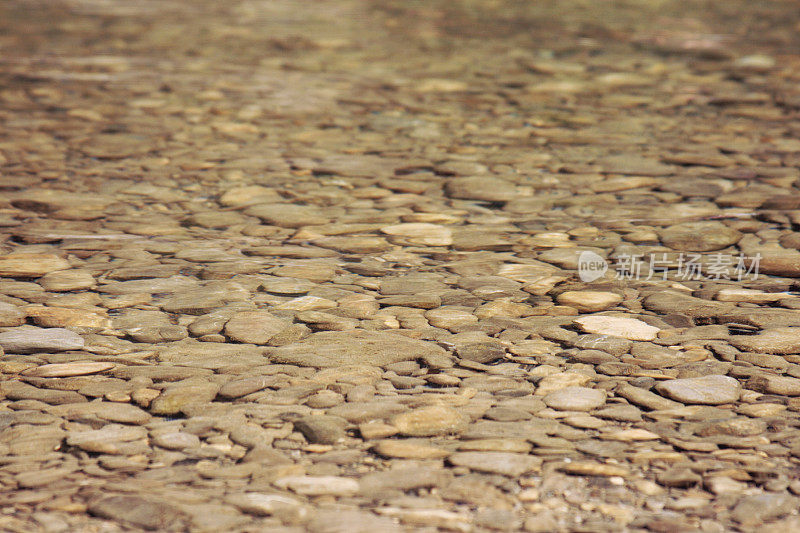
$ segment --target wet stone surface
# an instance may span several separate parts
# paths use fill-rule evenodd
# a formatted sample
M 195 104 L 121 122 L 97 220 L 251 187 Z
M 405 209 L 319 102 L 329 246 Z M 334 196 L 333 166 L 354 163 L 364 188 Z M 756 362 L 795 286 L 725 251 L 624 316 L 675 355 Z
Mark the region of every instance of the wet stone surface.
M 800 40 L 798 11 L 792 2 L 596 2 L 433 1 L 35 2 L 9 1 L 0 6 L 0 531 L 435 532 L 783 532 L 799 530 L 800 386 Z

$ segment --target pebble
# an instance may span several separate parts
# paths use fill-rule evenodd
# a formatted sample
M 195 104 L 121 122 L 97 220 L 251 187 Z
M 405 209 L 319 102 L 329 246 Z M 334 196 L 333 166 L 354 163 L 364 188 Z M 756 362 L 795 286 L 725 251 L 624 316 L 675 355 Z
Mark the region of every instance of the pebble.
M 100 429 L 70 432 L 67 435 L 66 443 L 71 446 L 77 447 L 87 452 L 96 453 L 131 455 L 145 451 L 147 447 L 144 441 L 147 437 L 147 432 L 145 428 L 136 426 L 132 427 L 115 424 L 109 424 Z
M 567 387 L 547 394 L 543 399 L 544 403 L 549 407 L 561 411 L 590 411 L 603 405 L 606 400 L 606 393 L 601 390 L 582 387 Z
M 0 332 L 0 345 L 6 353 L 16 353 L 20 354 L 55 351 L 77 350 L 84 347 L 85 341 L 81 336 L 67 329 L 59 328 L 45 328 L 19 327 Z
M 489 179 L 485 177 L 463 177 L 448 180 L 445 186 L 445 192 L 450 198 L 472 200 L 478 200 L 494 202 L 501 202 L 515 199 L 519 194 L 515 186 L 510 182 L 500 179 Z
M 657 474 L 656 478 L 659 484 L 672 488 L 686 488 L 693 487 L 702 481 L 702 477 L 688 468 L 679 466 L 677 467 L 672 467 L 666 470 Z
M 370 512 L 345 509 L 337 509 L 330 511 L 321 510 L 315 513 L 313 518 L 306 524 L 304 524 L 305 529 L 311 533 L 344 533 L 348 532 L 361 533 L 368 533 L 372 531 L 380 531 L 390 533 L 401 533 L 403 528 L 392 519 L 376 515 Z
M 573 372 L 568 371 L 566 372 L 555 372 L 542 378 L 537 384 L 536 395 L 541 396 L 547 395 L 553 392 L 562 390 L 566 388 L 579 387 L 586 384 L 592 380 L 591 376 L 583 373 Z
M 731 344 L 744 351 L 760 353 L 767 353 L 784 355 L 800 353 L 800 327 L 785 327 L 783 328 L 777 328 L 767 329 L 756 335 L 733 335 L 730 340 Z
M 719 222 L 688 222 L 667 227 L 660 235 L 661 239 L 665 245 L 675 250 L 697 252 L 705 252 L 723 249 L 737 243 L 742 236 L 740 232 Z
M 727 494 L 738 494 L 744 491 L 747 487 L 746 483 L 723 476 L 716 476 L 704 480 L 704 486 L 712 493 L 716 495 Z
M 532 445 L 523 439 L 479 439 L 466 441 L 459 445 L 459 451 L 492 451 L 518 453 L 527 453 L 531 451 Z
M 714 375 L 700 377 L 668 380 L 658 384 L 655 389 L 661 394 L 681 403 L 711 405 L 719 405 L 737 402 L 741 394 L 741 384 L 735 379 L 728 376 Z
M 188 406 L 195 404 L 201 404 L 213 400 L 216 396 L 220 388 L 217 384 L 191 378 L 170 385 L 163 390 L 159 396 L 152 400 L 149 406 L 151 413 L 158 415 L 175 415 Z
M 372 449 L 377 455 L 388 458 L 413 459 L 440 459 L 448 456 L 451 452 L 441 448 L 421 443 L 404 441 L 386 440 L 382 440 L 374 445 Z M 362 429 L 362 435 L 364 434 Z
M 150 530 L 173 530 L 185 527 L 186 523 L 185 516 L 178 508 L 169 503 L 134 495 L 125 494 L 106 496 L 91 502 L 88 506 L 88 512 L 93 515 L 112 520 L 117 520 L 129 526 Z
M 648 324 L 640 320 L 629 318 L 606 316 L 586 316 L 573 321 L 582 331 L 588 333 L 618 337 L 634 341 L 650 341 L 656 339 L 658 333 L 661 329 Z
M 407 223 L 381 227 L 381 231 L 386 234 L 391 236 L 390 240 L 395 244 L 415 246 L 449 246 L 453 243 L 452 232 L 449 228 L 439 225 L 427 223 Z
M 358 492 L 359 488 L 359 483 L 355 480 L 350 478 L 334 476 L 289 476 L 277 479 L 272 483 L 277 487 L 283 489 L 288 489 L 295 493 L 307 496 L 321 496 L 325 495 L 334 496 L 349 496 Z
M 331 368 L 349 364 L 381 366 L 402 361 L 413 360 L 426 356 L 433 357 L 446 354 L 444 350 L 435 344 L 390 333 L 357 330 L 346 332 L 321 332 L 312 334 L 302 341 L 282 347 L 271 349 L 268 353 L 270 360 L 275 363 L 291 364 L 324 368 Z
M 151 415 L 138 407 L 127 403 L 93 401 L 93 402 L 70 403 L 52 409 L 51 412 L 63 416 L 81 416 L 92 415 L 100 419 L 125 424 L 133 424 L 138 425 L 148 423 L 151 419 Z
M 309 206 L 291 204 L 273 203 L 261 203 L 245 209 L 244 213 L 261 219 L 265 224 L 287 228 L 297 228 L 312 225 L 319 225 L 328 223 L 330 219 L 320 213 L 319 209 Z
M 383 516 L 393 518 L 411 527 L 422 528 L 441 528 L 450 531 L 468 532 L 472 530 L 471 516 L 467 514 L 435 509 L 409 509 L 393 507 L 382 507 L 376 511 Z
M 25 310 L 27 315 L 31 318 L 32 322 L 38 326 L 53 328 L 62 328 L 69 329 L 75 332 L 84 333 L 94 333 L 111 327 L 112 323 L 103 311 L 99 312 L 90 312 L 85 310 L 55 307 L 33 306 L 29 306 Z
M 578 461 L 564 464 L 560 468 L 563 472 L 578 475 L 584 475 L 606 477 L 614 477 L 616 476 L 624 478 L 630 476 L 630 472 L 627 468 L 620 466 L 598 463 L 587 461 Z
M 444 406 L 429 406 L 399 414 L 391 418 L 390 423 L 397 428 L 401 435 L 410 436 L 433 436 L 461 432 L 470 420 L 465 415 L 452 408 Z
M 745 386 L 748 389 L 767 394 L 774 394 L 784 396 L 800 396 L 800 379 L 792 377 L 774 375 L 770 374 L 762 374 L 760 375 L 755 375 L 746 381 Z
M 27 313 L 20 308 L 9 303 L 0 301 L 0 327 L 13 327 L 25 324 Z
M 74 363 L 66 363 L 48 364 L 29 369 L 23 372 L 24 375 L 39 377 L 64 377 L 90 375 L 109 370 L 115 367 L 115 363 L 103 362 L 76 362 Z
M 298 523 L 304 521 L 311 514 L 307 506 L 301 501 L 293 497 L 280 494 L 273 494 L 257 492 L 246 492 L 241 494 L 236 494 L 226 497 L 225 501 L 243 512 L 259 516 L 278 516 L 283 522 Z
M 0 276 L 27 278 L 37 278 L 52 272 L 68 269 L 71 265 L 66 260 L 59 256 L 54 254 L 40 253 L 29 253 L 20 252 L 0 256 Z
M 620 397 L 624 398 L 631 403 L 648 409 L 655 410 L 673 409 L 682 407 L 681 403 L 670 400 L 643 388 L 633 386 L 626 383 L 618 385 L 615 390 L 615 394 Z
M 567 291 L 558 295 L 557 300 L 560 304 L 572 307 L 583 313 L 590 313 L 602 311 L 615 306 L 622 302 L 622 297 L 617 294 L 612 292 L 592 291 Z
M 345 439 L 345 428 L 348 422 L 342 418 L 331 416 L 320 415 L 318 416 L 307 416 L 293 423 L 295 430 L 303 434 L 308 442 L 314 444 L 334 444 Z
M 538 471 L 542 463 L 542 459 L 538 457 L 514 453 L 500 452 L 473 452 L 456 452 L 449 456 L 447 460 L 451 465 L 465 467 L 474 471 L 498 474 L 515 478 L 527 473 Z
M 405 491 L 422 488 L 433 487 L 442 484 L 444 480 L 450 478 L 444 471 L 412 466 L 400 466 L 387 471 L 368 473 L 360 479 L 360 493 L 366 495 L 372 495 L 389 489 Z
M 779 493 L 775 494 L 765 493 L 746 496 L 739 501 L 732 511 L 732 516 L 734 520 L 747 527 L 752 525 L 770 521 L 792 512 L 796 509 L 797 503 L 797 499 L 788 495 Z
M 200 439 L 195 435 L 189 433 L 178 431 L 173 432 L 156 433 L 153 437 L 153 444 L 169 450 L 180 450 L 196 448 L 200 445 Z
M 330 1 L 325 3 L 249 2 L 245 4 L 81 2 L 78 10 L 40 1 L 33 17 L 11 9 L 2 20 L 2 108 L 0 223 L 0 470 L 2 531 L 306 531 L 313 533 L 396 531 L 795 531 L 800 383 L 796 280 L 800 275 L 800 142 L 792 119 L 800 105 L 796 81 L 797 15 L 784 1 L 765 6 L 735 0 L 694 23 L 675 0 L 660 1 L 656 28 L 650 6 L 600 1 L 588 9 L 509 1 L 417 4 Z M 100 55 L 110 31 L 117 39 Z M 51 53 L 67 42 L 70 54 Z
M 62 270 L 48 273 L 41 277 L 37 282 L 47 291 L 57 292 L 83 290 L 93 288 L 96 284 L 95 280 L 90 272 L 83 270 L 72 269 L 74 270 Z
M 285 330 L 292 324 L 277 317 L 266 311 L 243 311 L 233 315 L 227 322 L 224 329 L 225 335 L 232 340 L 238 342 L 261 345 L 267 344 L 271 339 Z

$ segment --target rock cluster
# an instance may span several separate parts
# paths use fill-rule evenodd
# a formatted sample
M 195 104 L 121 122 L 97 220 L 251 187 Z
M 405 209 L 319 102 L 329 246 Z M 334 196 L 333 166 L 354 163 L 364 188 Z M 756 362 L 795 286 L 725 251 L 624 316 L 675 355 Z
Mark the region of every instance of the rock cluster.
M 388 2 L 39 2 L 36 9 L 14 0 L 0 7 L 0 426 L 0 531 L 190 531 L 381 532 L 407 531 L 798 532 L 800 433 L 800 183 L 798 13 L 787 1 L 704 3 L 690 19 L 678 0 L 625 3 L 474 1 Z

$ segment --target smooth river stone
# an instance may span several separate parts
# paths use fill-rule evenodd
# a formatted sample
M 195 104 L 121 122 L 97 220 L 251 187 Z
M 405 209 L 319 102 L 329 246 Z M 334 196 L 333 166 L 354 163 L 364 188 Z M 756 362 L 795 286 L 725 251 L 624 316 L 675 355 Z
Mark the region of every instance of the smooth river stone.
M 656 385 L 657 392 L 679 402 L 691 404 L 718 405 L 736 402 L 741 394 L 741 385 L 737 380 L 728 376 L 718 375 L 710 375 L 701 377 L 669 380 Z
M 233 341 L 251 344 L 261 345 L 265 344 L 273 337 L 289 327 L 291 323 L 285 320 L 279 318 L 266 311 L 260 310 L 242 311 L 235 314 L 225 325 L 225 335 Z
M 433 436 L 460 432 L 465 428 L 469 421 L 468 417 L 452 408 L 444 406 L 428 406 L 397 415 L 390 420 L 391 424 L 397 428 L 402 435 L 409 436 Z
M 452 242 L 452 233 L 451 229 L 440 225 L 425 223 L 406 223 L 393 225 L 382 227 L 381 232 L 396 238 L 392 240 L 398 244 L 429 246 L 449 246 Z
M 574 308 L 581 312 L 596 312 L 605 310 L 622 302 L 622 297 L 616 293 L 600 291 L 568 291 L 558 295 L 557 300 L 559 304 L 569 306 Z
M 547 394 L 543 399 L 544 403 L 549 407 L 561 411 L 589 411 L 598 407 L 604 404 L 606 399 L 606 393 L 602 390 L 583 387 L 567 387 Z
M 26 312 L 15 305 L 6 302 L 0 301 L 0 327 L 13 327 L 25 324 L 26 320 Z
M 623 338 L 635 341 L 649 341 L 655 339 L 660 328 L 654 327 L 638 319 L 609 316 L 588 316 L 577 319 L 573 322 L 575 324 L 587 333 L 606 335 Z
M 335 476 L 290 476 L 277 479 L 274 483 L 275 486 L 282 489 L 288 489 L 296 493 L 309 496 L 320 496 L 324 495 L 343 496 L 349 496 L 355 494 L 359 489 L 359 483 L 355 479 Z
M 537 471 L 542 463 L 542 458 L 525 454 L 501 452 L 457 452 L 448 457 L 448 462 L 455 466 L 463 466 L 475 471 L 502 475 L 516 478 L 528 472 Z
M 700 252 L 720 250 L 737 243 L 743 235 L 739 232 L 719 222 L 709 221 L 711 222 L 691 222 L 674 225 L 667 228 L 660 232 L 660 236 L 663 243 L 674 250 Z
M 36 367 L 22 372 L 22 375 L 40 377 L 62 377 L 79 376 L 93 374 L 105 371 L 115 367 L 115 363 L 105 362 L 74 362 L 70 363 L 48 364 Z
M 44 328 L 20 327 L 0 333 L 0 345 L 6 353 L 20 354 L 83 349 L 84 340 L 81 336 L 69 330 L 60 328 Z
M 784 396 L 800 396 L 800 379 L 786 376 L 781 376 L 769 374 L 752 376 L 745 384 L 748 389 L 767 394 L 774 394 Z
M 173 531 L 183 529 L 185 525 L 182 512 L 177 508 L 165 502 L 145 499 L 134 494 L 107 496 L 89 503 L 88 512 L 92 515 L 123 523 L 128 525 L 147 530 Z
M 785 355 L 790 354 L 796 354 L 800 353 L 800 327 L 782 327 L 780 328 L 768 329 L 757 335 L 732 335 L 729 342 L 734 346 L 744 351 Z
M 39 277 L 52 272 L 71 268 L 71 265 L 64 259 L 54 254 L 20 253 L 15 253 L 2 256 L 0 256 L 0 276 L 17 277 Z
M 283 363 L 309 367 L 330 368 L 354 364 L 359 365 L 382 366 L 397 362 L 414 360 L 425 357 L 446 356 L 446 351 L 434 343 L 413 339 L 397 334 L 378 332 L 353 330 L 315 333 L 297 343 L 268 350 L 267 354 L 272 363 Z
M 309 225 L 320 225 L 329 222 L 329 218 L 321 214 L 319 207 L 289 204 L 259 204 L 245 210 L 245 214 L 257 217 L 265 223 L 270 225 L 288 228 L 297 228 Z

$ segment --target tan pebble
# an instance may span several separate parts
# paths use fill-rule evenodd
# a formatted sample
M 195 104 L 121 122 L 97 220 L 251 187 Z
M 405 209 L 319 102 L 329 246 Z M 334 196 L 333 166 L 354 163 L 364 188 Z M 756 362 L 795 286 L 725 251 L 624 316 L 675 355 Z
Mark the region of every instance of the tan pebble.
M 603 390 L 584 387 L 567 387 L 547 394 L 543 399 L 544 403 L 551 408 L 560 411 L 588 411 L 599 407 L 605 403 L 606 399 L 606 394 Z
M 453 241 L 452 232 L 450 228 L 440 225 L 425 223 L 406 223 L 382 227 L 381 232 L 391 236 L 389 240 L 395 244 L 406 245 L 439 246 L 447 246 L 451 245 Z
M 358 492 L 359 488 L 359 484 L 355 479 L 333 476 L 290 476 L 275 480 L 273 483 L 276 487 L 283 489 L 288 489 L 296 493 L 309 496 L 321 496 L 325 495 L 340 496 L 350 496 Z
M 558 295 L 557 300 L 560 304 L 572 307 L 582 313 L 586 313 L 602 311 L 615 306 L 622 302 L 622 297 L 614 292 L 591 291 L 568 291 Z
M 788 298 L 790 295 L 786 293 L 768 293 L 761 291 L 751 289 L 737 288 L 728 288 L 720 290 L 713 298 L 718 301 L 731 302 L 748 302 L 761 304 L 762 303 L 769 303 Z
M 452 452 L 438 447 L 412 442 L 397 440 L 385 440 L 375 444 L 372 449 L 377 454 L 389 458 L 414 459 L 435 459 L 447 457 Z
M 562 419 L 565 423 L 574 427 L 582 429 L 598 429 L 605 426 L 608 423 L 601 419 L 588 415 L 570 415 Z
M 539 397 L 567 387 L 574 387 L 583 386 L 591 380 L 591 376 L 576 372 L 559 372 L 555 370 L 556 373 L 551 373 L 540 380 L 535 393 Z
M 521 501 L 525 502 L 529 502 L 538 501 L 541 495 L 539 490 L 534 488 L 528 488 L 530 489 L 525 489 L 521 491 L 517 494 L 517 498 Z
M 461 382 L 460 378 L 447 374 L 432 374 L 434 375 L 425 376 L 426 381 L 432 384 L 437 385 L 448 387 L 454 387 L 458 386 Z
M 19 277 L 39 277 L 54 271 L 64 270 L 70 268 L 70 264 L 65 259 L 53 254 L 21 253 L 17 253 L 0 256 L 0 276 Z
M 575 316 L 579 313 L 578 310 L 571 306 L 559 305 L 554 306 L 550 307 L 545 311 L 548 316 Z
M 532 444 L 522 439 L 510 439 L 483 439 L 471 440 L 463 442 L 458 446 L 458 451 L 493 451 L 519 453 L 527 453 L 531 451 Z
M 391 419 L 391 424 L 395 426 L 401 434 L 409 436 L 431 436 L 458 432 L 464 429 L 469 421 L 468 417 L 456 410 L 445 406 L 430 406 L 416 409 L 409 412 L 397 415 Z
M 643 429 L 634 428 L 630 429 L 609 432 L 601 435 L 602 438 L 610 440 L 614 440 L 626 442 L 650 440 L 655 440 L 661 437 L 657 434 Z
M 378 420 L 370 420 L 372 421 L 365 422 L 359 425 L 359 432 L 364 439 L 369 440 L 389 437 L 397 434 L 399 430 L 394 426 Z
M 104 397 L 107 401 L 122 403 L 127 403 L 131 401 L 131 396 L 129 393 L 121 391 L 112 391 L 105 394 Z
M 750 404 L 742 405 L 737 408 L 737 413 L 753 417 L 770 417 L 777 416 L 786 411 L 787 406 L 781 404 L 767 403 L 756 403 L 754 404 Z
M 301 449 L 304 451 L 310 453 L 325 453 L 330 451 L 334 449 L 333 445 L 325 444 L 308 444 Z
M 134 402 L 141 407 L 145 408 L 149 407 L 150 403 L 156 398 L 160 395 L 161 391 L 156 389 L 144 388 L 134 390 L 131 394 L 131 397 Z
M 29 369 L 22 372 L 23 375 L 39 377 L 61 377 L 78 376 L 94 374 L 112 369 L 116 366 L 114 363 L 106 362 L 77 362 L 72 363 L 48 364 Z

